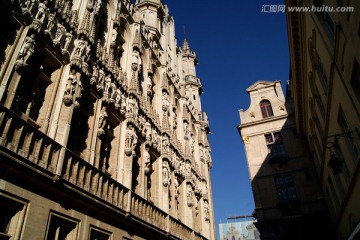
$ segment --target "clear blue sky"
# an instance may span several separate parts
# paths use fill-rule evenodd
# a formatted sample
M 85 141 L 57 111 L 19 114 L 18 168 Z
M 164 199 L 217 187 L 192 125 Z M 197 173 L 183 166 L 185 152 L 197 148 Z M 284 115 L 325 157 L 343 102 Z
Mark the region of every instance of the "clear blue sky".
M 170 14 L 174 16 L 178 45 L 182 45 L 184 36 L 183 31 L 185 25 L 186 35 L 190 48 L 197 53 L 199 64 L 197 68 L 197 76 L 202 80 L 204 92 L 202 96 L 202 106 L 209 116 L 210 128 L 213 133 L 209 138 L 212 151 L 213 167 L 211 171 L 216 228 L 218 235 L 218 223 L 226 223 L 228 216 L 251 214 L 254 209 L 254 205 L 244 147 L 236 127 L 240 123 L 238 109 L 247 109 L 249 105 L 249 96 L 245 90 L 258 80 L 281 80 L 283 88 L 289 77 L 289 64 L 288 42 L 285 18 L 285 13 L 261 13 L 262 5 L 282 5 L 284 0 L 253 0 L 247 1 L 231 0 L 225 1 L 203 0 L 164 0 L 163 2 L 169 6 Z

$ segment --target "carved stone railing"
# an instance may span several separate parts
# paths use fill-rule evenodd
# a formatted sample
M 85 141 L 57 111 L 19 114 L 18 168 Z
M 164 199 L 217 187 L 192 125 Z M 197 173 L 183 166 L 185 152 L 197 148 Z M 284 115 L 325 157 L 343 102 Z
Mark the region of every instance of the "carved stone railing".
M 194 236 L 194 240 L 205 240 L 207 239 L 203 236 L 195 232 Z
M 129 193 L 129 190 L 97 168 L 82 159 L 73 153 L 67 150 L 65 156 L 61 176 L 64 180 L 68 181 L 86 191 L 87 191 L 96 196 L 115 206 L 125 210 L 127 209 L 127 201 Z
M 176 239 L 190 240 L 194 239 L 205 240 L 205 238 L 187 226 L 155 206 L 153 204 L 132 192 L 121 184 L 113 179 L 104 172 L 84 160 L 49 137 L 38 129 L 33 121 L 25 117 L 21 117 L 14 112 L 0 105 L 0 146 L 11 151 L 19 156 L 18 161 L 22 161 L 27 165 L 35 165 L 56 182 L 60 180 L 63 184 L 82 192 L 82 194 L 97 198 L 102 200 L 104 204 L 109 204 L 114 207 L 121 209 L 124 213 L 128 213 L 142 221 L 163 231 L 171 235 Z M 66 151 L 63 155 L 59 153 Z
M 26 119 L 21 118 L 13 112 L 0 105 L 0 145 L 25 158 L 37 165 L 55 174 L 59 156 L 61 145 L 28 123 Z
M 132 193 L 131 198 L 131 214 L 143 220 L 144 221 L 156 226 L 164 231 L 168 230 L 167 229 L 167 214 L 146 200 L 142 198 L 134 193 Z
M 193 239 L 193 231 L 185 225 L 180 222 L 177 220 L 171 217 L 169 219 L 169 230 L 170 234 L 180 239 Z

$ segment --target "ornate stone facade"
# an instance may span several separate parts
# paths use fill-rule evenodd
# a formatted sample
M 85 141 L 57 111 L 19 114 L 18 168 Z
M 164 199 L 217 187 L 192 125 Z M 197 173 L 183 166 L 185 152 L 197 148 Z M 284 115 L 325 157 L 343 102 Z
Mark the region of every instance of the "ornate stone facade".
M 202 83 L 195 73 L 197 58 L 185 38 L 182 48 L 178 46 L 174 34 L 174 21 L 167 7 L 159 0 L 132 2 L 128 0 L 103 1 L 97 0 L 54 0 L 50 1 L 32 0 L 5 0 L 0 3 L 0 29 L 5 32 L 0 38 L 1 81 L 0 94 L 0 153 L 5 160 L 1 162 L 0 196 L 0 203 L 9 207 L 4 221 L 10 226 L 0 234 L 28 239 L 42 238 L 53 239 L 60 233 L 67 239 L 82 239 L 86 236 L 95 239 L 215 239 L 213 204 L 211 194 L 210 169 L 212 165 L 211 150 L 208 140 L 209 126 L 206 114 L 201 110 L 200 99 Z

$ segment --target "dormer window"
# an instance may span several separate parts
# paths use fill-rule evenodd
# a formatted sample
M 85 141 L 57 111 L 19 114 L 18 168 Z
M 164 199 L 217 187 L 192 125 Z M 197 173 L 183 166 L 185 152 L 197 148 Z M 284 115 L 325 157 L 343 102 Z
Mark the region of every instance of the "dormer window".
M 261 113 L 262 111 L 262 116 L 263 118 L 267 118 L 273 116 L 273 112 L 272 107 L 270 101 L 266 100 L 262 100 L 260 103 Z

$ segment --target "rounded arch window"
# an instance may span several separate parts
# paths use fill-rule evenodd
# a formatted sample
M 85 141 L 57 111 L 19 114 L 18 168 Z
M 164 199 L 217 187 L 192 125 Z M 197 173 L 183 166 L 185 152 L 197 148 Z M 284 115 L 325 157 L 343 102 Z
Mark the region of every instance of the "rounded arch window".
M 265 118 L 273 116 L 273 112 L 272 107 L 270 101 L 266 100 L 262 100 L 260 103 L 261 112 L 264 119 Z

